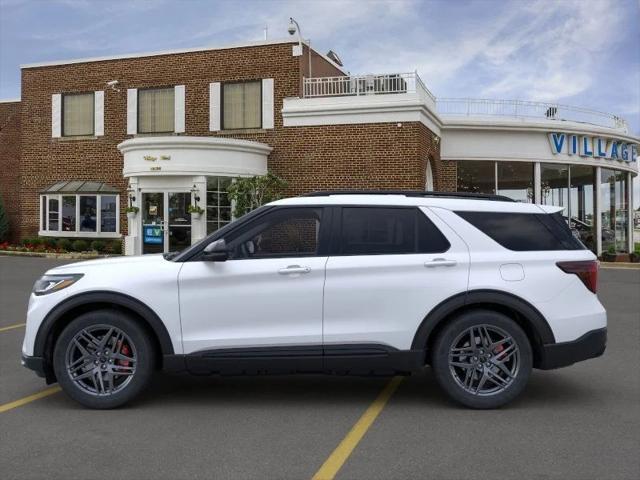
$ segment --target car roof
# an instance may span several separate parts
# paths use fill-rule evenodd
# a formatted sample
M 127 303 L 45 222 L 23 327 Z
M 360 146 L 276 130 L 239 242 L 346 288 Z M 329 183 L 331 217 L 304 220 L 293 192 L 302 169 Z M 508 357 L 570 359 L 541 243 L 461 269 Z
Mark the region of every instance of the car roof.
M 438 197 L 406 195 L 400 193 L 388 194 L 348 194 L 332 193 L 327 195 L 318 195 L 287 198 L 268 203 L 272 206 L 299 206 L 322 205 L 345 205 L 400 206 L 437 207 L 457 211 L 477 211 L 535 213 L 554 213 L 563 209 L 561 207 L 543 206 L 527 203 L 489 199 L 463 198 Z

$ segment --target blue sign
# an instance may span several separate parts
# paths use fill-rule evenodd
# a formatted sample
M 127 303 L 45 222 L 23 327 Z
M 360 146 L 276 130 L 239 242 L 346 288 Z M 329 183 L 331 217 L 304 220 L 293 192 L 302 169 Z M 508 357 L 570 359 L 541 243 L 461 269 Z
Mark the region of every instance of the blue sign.
M 637 162 L 638 156 L 638 145 L 621 141 L 616 139 L 609 139 L 600 137 L 584 136 L 554 132 L 549 134 L 549 139 L 553 155 L 561 154 L 576 155 L 587 157 L 601 158 L 626 162 Z
M 145 244 L 160 245 L 163 243 L 163 232 L 161 227 L 151 225 L 153 226 L 143 226 L 143 236 L 144 240 L 143 240 Z

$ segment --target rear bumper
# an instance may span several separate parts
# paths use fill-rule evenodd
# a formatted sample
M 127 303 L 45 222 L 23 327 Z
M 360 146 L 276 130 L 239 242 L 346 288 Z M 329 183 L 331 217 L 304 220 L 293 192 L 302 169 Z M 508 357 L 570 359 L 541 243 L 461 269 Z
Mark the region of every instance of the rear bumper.
M 593 330 L 586 333 L 574 341 L 543 345 L 541 352 L 541 358 L 536 367 L 545 370 L 559 368 L 571 365 L 577 362 L 601 356 L 604 352 L 606 348 L 607 338 L 607 327 L 599 329 Z
M 22 353 L 21 361 L 22 365 L 29 369 L 34 371 L 39 377 L 46 378 L 46 373 L 45 368 L 44 359 L 41 357 L 28 356 Z

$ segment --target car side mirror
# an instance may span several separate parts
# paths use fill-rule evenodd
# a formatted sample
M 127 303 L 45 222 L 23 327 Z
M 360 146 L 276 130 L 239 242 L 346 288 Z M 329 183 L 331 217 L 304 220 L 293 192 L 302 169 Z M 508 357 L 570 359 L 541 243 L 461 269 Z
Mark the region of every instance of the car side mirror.
M 220 239 L 211 243 L 205 247 L 204 252 L 202 259 L 206 261 L 217 261 L 219 262 L 228 260 L 229 253 L 224 239 Z

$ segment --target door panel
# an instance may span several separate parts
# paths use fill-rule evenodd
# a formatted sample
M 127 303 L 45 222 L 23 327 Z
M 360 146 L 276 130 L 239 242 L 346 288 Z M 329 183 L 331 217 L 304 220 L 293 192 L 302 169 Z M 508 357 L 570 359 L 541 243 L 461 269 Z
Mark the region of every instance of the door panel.
M 186 353 L 225 348 L 305 346 L 322 345 L 322 309 L 326 254 L 322 254 L 320 238 L 325 235 L 322 209 L 311 208 L 281 208 L 268 212 L 225 236 L 231 259 L 223 262 L 191 261 L 184 264 L 179 277 L 180 301 L 184 349 Z M 318 369 L 321 365 L 321 358 L 317 357 Z
M 450 245 L 447 251 L 440 253 L 384 254 L 331 256 L 327 263 L 324 302 L 323 340 L 325 344 L 363 343 L 388 345 L 401 350 L 408 350 L 418 327 L 429 311 L 444 300 L 467 289 L 469 262 L 469 254 L 465 243 L 445 224 L 436 216 L 425 209 L 427 216 L 446 238 Z M 351 235 L 360 245 L 373 249 L 384 240 L 384 233 L 373 228 L 361 238 Z M 404 242 L 404 236 L 396 244 Z M 401 234 L 394 231 L 396 238 Z

